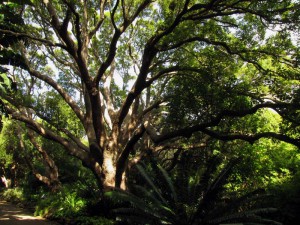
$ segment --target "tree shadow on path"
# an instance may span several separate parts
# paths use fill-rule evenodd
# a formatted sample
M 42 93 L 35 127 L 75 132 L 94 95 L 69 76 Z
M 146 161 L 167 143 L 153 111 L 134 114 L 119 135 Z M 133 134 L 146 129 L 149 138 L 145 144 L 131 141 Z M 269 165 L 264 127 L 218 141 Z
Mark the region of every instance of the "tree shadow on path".
M 32 214 L 24 209 L 20 208 L 17 207 L 7 202 L 3 201 L 0 200 L 0 224 L 3 225 L 57 225 L 59 224 L 51 221 L 48 221 L 40 217 L 36 217 L 32 216 Z

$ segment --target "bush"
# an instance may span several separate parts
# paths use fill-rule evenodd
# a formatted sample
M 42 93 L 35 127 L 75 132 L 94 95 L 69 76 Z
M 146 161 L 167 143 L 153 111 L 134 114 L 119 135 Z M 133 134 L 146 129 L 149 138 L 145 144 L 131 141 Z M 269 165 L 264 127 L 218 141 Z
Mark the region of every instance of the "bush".
M 272 204 L 277 205 L 280 210 L 280 214 L 277 215 L 279 222 L 280 220 L 283 224 L 296 225 L 300 224 L 300 214 L 299 216 L 300 208 L 300 172 L 299 172 L 294 175 L 294 177 L 290 179 L 279 185 L 275 185 L 269 189 L 270 193 L 273 197 L 272 199 L 271 197 Z
M 79 196 L 79 193 L 74 191 L 74 188 L 68 186 L 64 186 L 58 193 L 47 193 L 41 194 L 40 199 L 37 203 L 35 211 L 35 215 L 45 217 L 56 220 L 64 224 L 89 225 L 102 225 L 100 224 L 107 225 L 114 224 L 114 222 L 108 219 L 102 217 L 90 216 L 87 213 L 87 208 L 89 205 L 91 200 Z
M 60 192 L 56 193 L 52 193 L 44 194 L 39 202 L 37 202 L 36 210 L 35 211 L 35 215 L 47 217 L 58 218 L 68 218 L 73 217 L 83 212 L 86 206 L 86 200 L 80 197 L 78 197 L 76 192 L 73 192 L 67 189 L 62 189 Z
M 75 224 L 80 225 L 113 225 L 114 223 L 115 222 L 106 218 L 100 217 L 92 217 L 84 216 L 79 218 L 78 217 L 75 221 Z
M 183 225 L 209 224 L 211 225 L 240 223 L 255 224 L 282 224 L 268 218 L 279 211 L 270 206 L 262 207 L 258 204 L 264 196 L 260 190 L 239 197 L 234 195 L 230 196 L 225 187 L 228 182 L 228 179 L 234 166 L 239 162 L 239 159 L 233 159 L 226 164 L 220 171 L 217 171 L 217 163 L 212 170 L 209 166 L 204 170 L 199 170 L 189 176 L 177 176 L 177 180 L 171 177 L 169 173 L 158 164 L 153 163 L 149 165 L 141 162 L 135 166 L 140 176 L 135 183 L 130 185 L 129 192 L 118 189 L 105 193 L 106 197 L 111 199 L 116 203 L 116 207 L 112 210 L 118 220 L 130 225 L 149 224 L 154 225 L 162 224 Z M 184 168 L 185 172 L 188 169 Z
M 24 194 L 23 189 L 19 188 L 8 188 L 10 189 L 5 189 L 1 195 L 1 199 L 2 198 L 7 201 L 15 203 L 19 203 L 23 204 L 25 202 L 25 198 Z

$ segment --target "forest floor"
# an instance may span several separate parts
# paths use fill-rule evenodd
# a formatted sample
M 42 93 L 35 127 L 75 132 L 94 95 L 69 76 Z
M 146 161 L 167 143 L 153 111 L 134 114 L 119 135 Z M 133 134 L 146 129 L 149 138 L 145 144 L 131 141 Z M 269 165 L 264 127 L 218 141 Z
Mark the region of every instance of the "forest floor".
M 0 200 L 0 224 L 3 225 L 57 225 L 59 224 L 51 221 L 48 221 L 40 217 L 35 217 L 28 211 L 26 209 L 20 208 L 8 202 Z

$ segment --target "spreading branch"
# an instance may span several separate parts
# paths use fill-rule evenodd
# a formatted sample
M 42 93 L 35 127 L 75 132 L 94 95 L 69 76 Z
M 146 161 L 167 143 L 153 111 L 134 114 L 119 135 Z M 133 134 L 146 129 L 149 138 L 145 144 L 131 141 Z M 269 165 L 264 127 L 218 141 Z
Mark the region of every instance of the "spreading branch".
M 221 140 L 226 137 L 230 140 L 239 139 L 249 140 L 249 142 L 257 140 L 263 137 L 269 136 L 272 137 L 277 138 L 280 140 L 284 140 L 290 143 L 297 144 L 297 140 L 294 140 L 285 135 L 280 134 L 270 133 L 257 134 L 256 136 L 238 135 L 231 135 L 223 136 L 213 132 L 210 128 L 214 127 L 219 125 L 222 120 L 227 117 L 235 118 L 239 118 L 244 117 L 248 115 L 255 114 L 259 109 L 266 108 L 274 109 L 274 110 L 290 108 L 299 108 L 300 106 L 298 103 L 293 105 L 286 103 L 263 103 L 255 106 L 249 109 L 237 111 L 231 110 L 225 110 L 219 113 L 220 114 L 210 121 L 209 122 L 183 128 L 164 134 L 158 134 L 155 130 L 150 124 L 149 122 L 145 122 L 146 131 L 154 143 L 159 144 L 166 141 L 170 140 L 174 138 L 183 137 L 189 138 L 193 133 L 198 132 L 203 132 L 207 134 L 214 134 L 214 137 L 218 137 Z
M 84 161 L 88 161 L 88 153 L 79 149 L 79 148 L 67 139 L 60 136 L 54 132 L 40 124 L 33 119 L 28 117 L 28 116 L 21 112 L 19 112 L 13 109 L 6 104 L 5 107 L 6 112 L 10 115 L 12 119 L 20 121 L 25 123 L 29 129 L 33 130 L 34 131 L 40 135 L 48 139 L 58 143 L 62 145 L 69 153 L 69 154 L 74 156 Z
M 242 140 L 250 143 L 251 144 L 252 144 L 262 138 L 271 138 L 275 139 L 288 143 L 292 144 L 300 148 L 300 139 L 295 139 L 283 134 L 272 132 L 266 132 L 254 134 L 230 134 L 226 135 L 207 129 L 203 129 L 202 132 L 212 137 L 213 138 L 224 141 Z
M 12 36 L 19 38 L 27 38 L 31 40 L 39 42 L 47 46 L 52 47 L 59 47 L 65 50 L 67 50 L 67 48 L 64 44 L 58 43 L 53 43 L 52 41 L 45 39 L 36 37 L 32 35 L 25 33 L 16 32 L 8 30 L 0 29 L 0 33 L 6 34 Z

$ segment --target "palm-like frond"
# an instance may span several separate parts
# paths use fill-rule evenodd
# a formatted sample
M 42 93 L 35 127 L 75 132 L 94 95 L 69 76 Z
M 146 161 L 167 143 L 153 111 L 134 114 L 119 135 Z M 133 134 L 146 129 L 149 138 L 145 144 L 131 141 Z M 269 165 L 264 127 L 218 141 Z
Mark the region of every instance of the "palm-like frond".
M 237 164 L 238 160 L 239 159 L 233 159 L 235 160 L 231 160 L 222 170 L 214 180 L 209 186 L 207 192 L 212 192 L 221 187 L 223 187 L 223 186 L 231 172 L 232 168 Z
M 163 179 L 167 185 L 169 190 L 171 194 L 171 196 L 175 203 L 176 201 L 177 203 L 177 193 L 176 193 L 174 184 L 171 178 L 167 172 L 162 166 L 158 165 L 157 166 L 161 173 L 164 179 Z
M 190 223 L 195 225 L 195 221 L 202 220 L 207 220 L 207 218 L 210 214 L 209 212 L 216 209 L 219 201 L 218 200 L 219 195 L 222 193 L 224 185 L 226 182 L 230 174 L 232 169 L 235 165 L 237 163 L 237 159 L 233 159 L 235 160 L 230 161 L 218 174 L 214 179 L 212 178 L 213 172 L 209 177 L 208 171 L 212 172 L 217 169 L 215 165 L 207 169 L 202 177 L 205 179 L 204 182 L 204 186 L 199 185 L 200 188 L 199 191 L 202 191 L 202 198 L 199 199 L 196 205 L 196 209 L 194 214 L 190 216 Z M 211 183 L 207 181 L 212 180 Z M 205 186 L 207 188 L 203 190 Z M 202 180 L 199 181 L 202 182 Z
M 118 216 L 124 220 L 132 222 L 140 222 L 143 220 L 148 222 L 143 224 L 175 224 L 174 220 L 177 218 L 176 214 L 170 206 L 169 201 L 162 196 L 162 191 L 155 183 L 149 173 L 148 174 L 142 165 L 137 165 L 137 168 L 140 174 L 144 179 L 147 185 L 146 186 L 134 185 L 133 184 L 132 189 L 133 193 L 127 192 L 119 189 L 114 191 L 107 192 L 105 196 L 117 202 L 127 202 L 131 204 L 128 208 L 124 208 L 124 207 L 113 210 Z M 165 173 L 165 178 L 167 178 L 167 173 Z M 174 193 L 175 191 L 174 186 L 173 188 Z M 163 171 L 162 167 L 160 171 Z M 171 180 L 167 181 L 171 183 Z
M 230 214 L 228 215 L 213 219 L 209 221 L 208 220 L 208 224 L 219 224 L 224 223 L 228 224 L 231 222 L 246 222 L 248 225 L 247 221 L 252 222 L 260 223 L 263 224 L 267 224 L 282 225 L 282 224 L 276 221 L 271 220 L 260 217 L 259 214 L 263 214 L 270 213 L 278 212 L 278 209 L 274 208 L 261 208 L 257 209 Z
M 277 210 L 273 208 L 260 208 L 253 210 L 247 206 L 241 208 L 239 207 L 249 200 L 252 195 L 256 198 L 257 192 L 250 193 L 237 199 L 224 201 L 221 199 L 225 184 L 232 170 L 237 163 L 239 159 L 234 159 L 225 165 L 221 171 L 216 174 L 218 161 L 214 159 L 215 165 L 209 165 L 207 168 L 203 167 L 196 172 L 190 180 L 189 177 L 175 177 L 184 181 L 181 183 L 175 182 L 169 174 L 158 164 L 152 163 L 152 168 L 147 167 L 144 163 L 136 165 L 139 175 L 138 181 L 144 181 L 143 185 L 131 185 L 131 193 L 120 190 L 107 193 L 105 195 L 117 201 L 126 202 L 131 204 L 115 209 L 114 211 L 120 219 L 127 221 L 130 224 L 177 224 L 184 225 L 203 224 L 201 225 L 212 224 L 218 225 L 222 223 L 230 224 L 228 223 L 243 222 L 257 224 L 269 224 L 280 225 L 278 222 L 264 218 L 259 214 L 273 213 Z
M 166 199 L 162 196 L 161 192 L 158 188 L 154 183 L 152 180 L 152 179 L 149 175 L 141 165 L 137 164 L 136 166 L 138 170 L 148 184 L 157 195 L 164 204 L 168 204 L 167 203 Z

